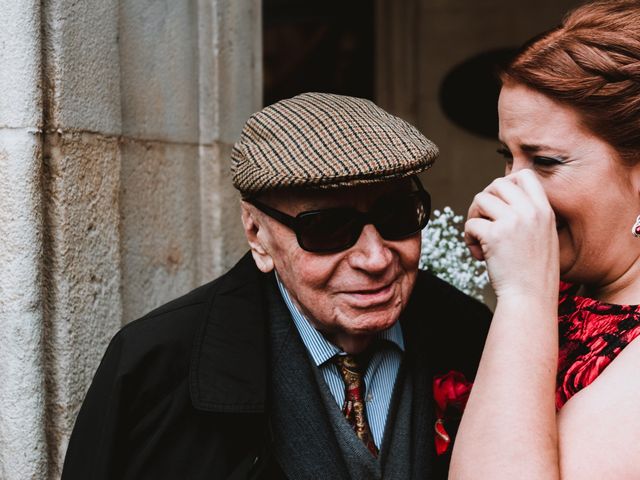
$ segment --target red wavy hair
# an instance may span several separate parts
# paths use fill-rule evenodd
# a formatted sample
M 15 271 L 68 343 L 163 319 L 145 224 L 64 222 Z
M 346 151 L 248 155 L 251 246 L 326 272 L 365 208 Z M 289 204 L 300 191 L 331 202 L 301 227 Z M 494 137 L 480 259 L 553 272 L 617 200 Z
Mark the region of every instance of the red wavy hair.
M 576 109 L 589 129 L 616 149 L 622 159 L 634 163 L 640 160 L 640 0 L 603 0 L 586 4 L 567 14 L 561 25 L 531 40 L 500 75 L 503 84 L 516 82 L 527 86 Z

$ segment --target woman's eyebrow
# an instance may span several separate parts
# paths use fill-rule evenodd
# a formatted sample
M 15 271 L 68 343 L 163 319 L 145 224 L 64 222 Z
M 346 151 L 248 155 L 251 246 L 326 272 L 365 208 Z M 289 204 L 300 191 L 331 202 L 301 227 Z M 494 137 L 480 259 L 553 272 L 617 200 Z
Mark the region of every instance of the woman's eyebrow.
M 553 147 L 549 145 L 529 143 L 524 143 L 518 146 L 523 152 L 527 153 L 550 152 L 548 151 L 554 152 L 559 156 L 563 158 L 568 158 L 569 154 L 567 151 L 557 147 Z
M 528 144 L 522 144 L 517 146 L 519 149 L 527 153 L 534 153 L 541 150 L 547 150 L 552 149 L 546 145 Z M 500 146 L 506 149 L 510 149 L 505 141 L 499 139 Z
M 570 157 L 569 153 L 563 150 L 556 147 L 552 147 L 544 144 L 522 144 L 517 146 L 519 149 L 521 151 L 528 154 L 535 154 L 541 151 L 550 151 L 555 152 L 555 156 L 559 158 L 567 161 Z M 511 150 L 503 140 L 499 140 L 499 150 L 505 150 L 511 153 Z
M 545 145 L 529 144 L 523 144 L 519 146 L 521 150 L 528 153 L 533 153 L 537 152 L 541 150 L 547 150 L 551 149 L 549 147 Z

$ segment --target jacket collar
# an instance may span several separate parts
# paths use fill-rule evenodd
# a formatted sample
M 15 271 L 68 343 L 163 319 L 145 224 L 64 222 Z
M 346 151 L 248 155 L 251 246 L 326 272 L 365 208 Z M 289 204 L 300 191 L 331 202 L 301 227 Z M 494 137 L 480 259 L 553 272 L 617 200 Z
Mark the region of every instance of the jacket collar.
M 266 297 L 267 282 L 276 280 L 272 276 L 259 271 L 250 253 L 247 253 L 231 270 L 212 283 L 201 329 L 196 337 L 192 353 L 189 382 L 192 402 L 196 409 L 213 412 L 258 413 L 265 412 L 268 371 L 268 315 Z M 413 294 L 410 302 L 400 319 L 403 328 L 407 354 L 414 356 L 421 362 L 428 362 L 429 348 L 425 348 L 425 322 L 410 321 L 424 315 L 424 303 Z
M 192 403 L 196 409 L 214 412 L 259 413 L 265 412 L 267 368 L 267 319 L 264 290 L 265 283 L 269 277 L 258 270 L 250 253 L 247 253 L 232 269 L 212 284 L 201 329 L 197 335 L 193 346 L 189 381 Z

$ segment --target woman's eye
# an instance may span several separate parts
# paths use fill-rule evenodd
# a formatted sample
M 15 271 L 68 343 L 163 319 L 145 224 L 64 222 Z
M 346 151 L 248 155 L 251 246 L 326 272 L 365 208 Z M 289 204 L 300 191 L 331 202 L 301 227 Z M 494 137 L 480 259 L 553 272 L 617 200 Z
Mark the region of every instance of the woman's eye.
M 545 167 L 548 167 L 558 165 L 564 163 L 560 160 L 552 157 L 550 157 L 537 156 L 533 158 L 534 164 Z
M 503 147 L 497 149 L 497 153 L 503 157 L 505 161 L 505 171 L 506 173 L 510 173 L 513 163 L 513 156 L 511 152 L 507 148 Z
M 508 168 L 513 162 L 513 156 L 511 152 L 511 151 L 506 148 L 502 147 L 497 149 L 497 153 L 503 157 Z
M 505 159 L 512 160 L 513 158 L 511 151 L 505 148 L 499 148 L 495 151 L 498 151 L 496 152 L 505 158 Z

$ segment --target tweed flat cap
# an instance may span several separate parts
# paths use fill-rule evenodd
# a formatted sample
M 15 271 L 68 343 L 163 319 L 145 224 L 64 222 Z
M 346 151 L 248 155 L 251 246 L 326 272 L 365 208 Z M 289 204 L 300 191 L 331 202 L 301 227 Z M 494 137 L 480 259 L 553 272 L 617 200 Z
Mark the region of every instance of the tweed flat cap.
M 294 187 L 316 188 L 332 188 L 379 182 L 410 176 L 425 170 L 431 166 L 438 154 L 438 147 L 425 137 L 414 127 L 405 121 L 388 113 L 369 100 L 323 93 L 306 93 L 278 102 L 252 115 L 245 124 L 240 138 L 233 148 L 231 157 L 232 184 L 246 197 L 270 190 Z

